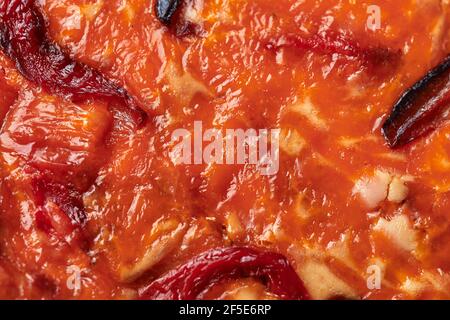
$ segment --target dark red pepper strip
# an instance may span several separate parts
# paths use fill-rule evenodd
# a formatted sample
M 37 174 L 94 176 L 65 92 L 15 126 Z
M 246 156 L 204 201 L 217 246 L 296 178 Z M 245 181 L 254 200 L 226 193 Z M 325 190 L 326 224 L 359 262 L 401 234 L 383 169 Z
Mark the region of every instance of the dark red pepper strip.
M 260 251 L 255 249 L 244 247 L 231 247 L 233 248 L 214 249 L 199 255 L 187 263 L 168 273 L 140 291 L 140 298 L 148 300 L 192 300 L 197 299 L 199 294 L 211 285 L 227 279 L 243 277 L 255 277 L 261 279 L 267 286 L 270 291 L 283 299 L 292 300 L 308 300 L 309 296 L 302 282 L 285 257 L 277 253 Z
M 269 41 L 268 49 L 276 49 L 288 47 L 303 50 L 308 50 L 322 54 L 330 55 L 331 54 L 338 54 L 350 58 L 355 58 L 372 67 L 377 68 L 384 67 L 395 68 L 399 63 L 401 59 L 401 51 L 383 47 L 363 47 L 354 39 L 342 34 L 336 33 L 321 33 L 310 36 L 303 36 L 295 34 L 288 34 L 276 40 Z
M 92 99 L 102 99 L 125 106 L 131 114 L 135 122 L 139 125 L 143 123 L 146 117 L 144 111 L 138 107 L 135 101 L 125 90 L 106 78 L 98 71 L 86 65 L 72 59 L 47 37 L 45 20 L 34 0 L 2 0 L 0 4 L 0 48 L 15 62 L 16 66 L 23 76 L 42 87 L 48 92 L 62 96 L 75 102 L 81 102 Z
M 414 140 L 438 126 L 440 121 L 445 117 L 450 105 L 450 54 L 444 61 L 435 68 L 427 73 L 427 75 L 406 91 L 394 106 L 392 111 L 382 128 L 382 132 L 390 147 L 397 147 L 402 146 Z

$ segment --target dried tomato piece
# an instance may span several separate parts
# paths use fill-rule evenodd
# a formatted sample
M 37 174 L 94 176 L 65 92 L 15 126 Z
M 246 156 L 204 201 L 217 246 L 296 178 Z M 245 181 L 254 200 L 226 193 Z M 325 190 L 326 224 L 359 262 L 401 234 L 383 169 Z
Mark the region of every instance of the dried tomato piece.
M 418 138 L 431 130 L 436 128 L 443 119 L 447 116 L 448 108 L 450 105 L 450 55 L 436 67 L 427 73 L 425 77 L 420 80 L 404 93 L 394 106 L 392 111 L 382 128 L 382 132 L 388 144 L 393 148 L 402 146 Z
M 0 48 L 12 59 L 23 76 L 42 87 L 50 93 L 59 95 L 71 100 L 76 103 L 91 99 L 104 99 L 108 101 L 125 107 L 131 113 L 132 117 L 137 124 L 142 124 L 146 116 L 143 110 L 138 107 L 135 101 L 125 90 L 106 78 L 98 71 L 71 58 L 61 50 L 59 46 L 49 40 L 47 36 L 44 18 L 34 0 L 3 0 L 0 6 Z
M 187 263 L 168 273 L 140 291 L 140 299 L 175 300 L 195 300 L 201 292 L 211 285 L 227 279 L 242 277 L 255 277 L 264 281 L 270 291 L 281 298 L 289 300 L 308 300 L 309 296 L 302 282 L 285 257 L 277 253 L 260 251 L 255 249 L 244 247 L 231 247 L 233 248 L 215 249 L 206 252 L 194 258 Z

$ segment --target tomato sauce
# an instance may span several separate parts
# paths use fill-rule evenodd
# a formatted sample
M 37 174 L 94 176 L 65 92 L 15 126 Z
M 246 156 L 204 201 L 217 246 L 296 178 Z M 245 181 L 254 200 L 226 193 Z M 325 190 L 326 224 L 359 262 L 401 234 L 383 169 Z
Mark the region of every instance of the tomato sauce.
M 384 139 L 380 129 L 400 95 L 450 54 L 450 8 L 445 0 L 364 1 L 280 0 L 192 0 L 183 2 L 171 26 L 160 22 L 155 12 L 156 0 L 38 0 L 38 5 L 45 19 L 47 36 L 70 58 L 96 70 L 130 95 L 148 119 L 140 126 L 125 108 L 111 107 L 111 101 L 94 97 L 78 102 L 50 91 L 23 74 L 8 55 L 0 52 L 0 270 L 0 297 L 7 299 L 133 299 L 152 282 L 208 250 L 240 246 L 280 253 L 289 261 L 313 299 L 385 299 L 450 298 L 450 218 L 450 129 L 445 122 L 432 132 L 401 148 L 391 149 Z M 276 175 L 263 176 L 255 166 L 243 164 L 174 164 L 172 132 L 181 128 L 193 132 L 195 121 L 201 121 L 206 129 L 280 129 L 280 165 Z M 198 297 L 209 299 L 280 299 L 256 278 L 223 279 L 205 289 Z M 370 30 L 367 23 L 371 4 L 381 8 L 380 29 Z M 66 207 L 82 207 L 82 222 L 67 215 Z M 39 193 L 36 183 L 48 191 Z

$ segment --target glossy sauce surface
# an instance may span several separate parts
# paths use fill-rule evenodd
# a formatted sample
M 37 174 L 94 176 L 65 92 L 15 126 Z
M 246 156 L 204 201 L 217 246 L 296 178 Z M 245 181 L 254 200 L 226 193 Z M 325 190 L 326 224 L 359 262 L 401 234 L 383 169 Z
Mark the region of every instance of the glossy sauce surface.
M 286 255 L 313 298 L 394 299 L 450 298 L 450 192 L 450 127 L 445 124 L 428 136 L 393 152 L 386 144 L 380 132 L 381 124 L 400 95 L 450 53 L 449 12 L 448 2 L 435 0 L 369 1 L 220 0 L 187 1 L 181 16 L 196 26 L 196 33 L 179 36 L 156 20 L 153 0 L 43 0 L 39 1 L 48 23 L 50 37 L 75 59 L 89 65 L 127 89 L 149 116 L 145 127 L 137 129 L 123 111 L 108 108 L 107 102 L 94 99 L 77 104 L 52 95 L 22 77 L 9 58 L 0 53 L 0 116 L 3 123 L 0 133 L 0 298 L 126 299 L 136 298 L 138 289 L 206 250 L 236 245 L 260 247 Z M 281 128 L 280 171 L 274 176 L 264 176 L 252 165 L 176 165 L 172 159 L 171 133 L 178 128 L 193 130 L 193 121 L 202 121 L 204 128 L 222 129 Z M 80 195 L 87 218 L 80 235 L 68 227 L 57 208 L 47 201 L 57 233 L 46 233 L 34 217 L 38 205 L 31 186 L 37 169 L 49 172 L 60 185 L 68 185 Z M 201 294 L 202 298 L 277 298 L 255 279 L 247 278 L 220 282 Z M 368 5 L 379 5 L 382 15 L 381 30 L 367 30 Z M 367 288 L 368 270 L 375 265 L 381 272 L 381 289 Z M 73 290 L 73 270 L 80 270 L 81 289 Z M 333 46 L 322 45 L 336 39 Z

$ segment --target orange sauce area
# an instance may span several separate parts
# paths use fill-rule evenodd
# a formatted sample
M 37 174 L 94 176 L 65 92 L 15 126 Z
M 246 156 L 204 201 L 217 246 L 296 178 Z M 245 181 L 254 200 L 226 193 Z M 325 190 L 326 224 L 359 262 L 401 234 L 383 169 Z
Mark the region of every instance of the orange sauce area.
M 314 298 L 398 299 L 450 297 L 450 139 L 450 129 L 445 124 L 435 132 L 399 150 L 388 149 L 379 129 L 397 98 L 450 52 L 448 27 L 450 10 L 443 1 L 389 0 L 296 1 L 292 0 L 188 0 L 183 14 L 201 27 L 202 34 L 180 38 L 155 18 L 155 0 L 41 0 L 51 38 L 75 58 L 94 67 L 126 88 L 151 117 L 145 127 L 136 131 L 119 112 L 110 111 L 105 104 L 97 101 L 77 105 L 46 93 L 22 77 L 6 57 L 0 53 L 0 117 L 3 123 L 0 132 L 0 298 L 128 299 L 137 297 L 137 289 L 207 249 L 237 245 L 255 246 L 282 253 L 290 260 Z M 179 127 L 193 132 L 194 121 L 202 121 L 204 128 L 281 129 L 280 169 L 276 175 L 264 176 L 252 165 L 188 165 L 173 164 L 171 133 Z M 58 180 L 76 186 L 81 192 L 88 220 L 83 230 L 90 242 L 88 249 L 65 243 L 39 230 L 33 221 L 34 208 L 25 167 L 30 164 L 51 171 Z M 319 34 L 342 34 L 362 50 L 379 47 L 402 53 L 398 61 L 389 66 L 367 64 L 362 58 L 289 46 L 270 47 L 285 36 L 305 36 Z M 372 207 L 354 189 L 374 177 L 378 171 L 389 175 L 390 186 L 398 176 L 409 192 L 400 202 L 389 201 L 387 193 Z M 256 279 L 239 279 L 217 284 L 201 295 L 205 298 L 274 298 Z M 413 235 L 415 246 L 401 245 L 383 227 L 383 222 L 403 221 Z M 381 8 L 381 30 L 367 30 L 367 7 L 374 4 Z M 368 288 L 368 267 L 378 265 L 382 274 L 381 288 Z M 70 265 L 81 269 L 81 289 L 73 290 Z

